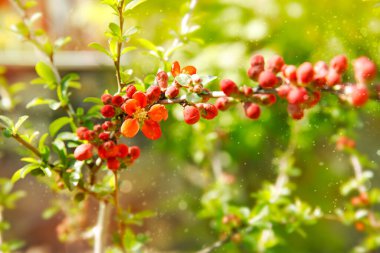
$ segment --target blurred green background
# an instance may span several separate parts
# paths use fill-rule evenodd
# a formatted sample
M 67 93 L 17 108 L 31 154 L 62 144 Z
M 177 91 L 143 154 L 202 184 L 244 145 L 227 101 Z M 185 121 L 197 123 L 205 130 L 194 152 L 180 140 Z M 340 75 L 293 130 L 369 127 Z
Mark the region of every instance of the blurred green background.
M 285 149 L 290 134 L 285 102 L 281 101 L 270 108 L 263 108 L 261 120 L 253 121 L 245 118 L 240 108 L 221 113 L 216 120 L 198 123 L 194 127 L 182 123 L 180 106 L 172 106 L 170 120 L 162 124 L 163 137 L 153 143 L 141 135 L 131 142 L 142 146 L 142 157 L 131 170 L 123 174 L 124 186 L 123 204 L 134 210 L 150 209 L 159 213 L 156 218 L 149 219 L 143 228 L 152 238 L 150 245 L 163 251 L 194 251 L 214 241 L 219 236 L 210 229 L 210 220 L 197 218 L 201 208 L 200 199 L 203 192 L 211 185 L 213 160 L 220 160 L 223 170 L 235 177 L 233 203 L 251 207 L 255 202 L 250 194 L 261 188 L 263 181 L 275 181 L 276 172 L 272 162 L 278 151 Z M 199 73 L 215 75 L 221 78 L 230 78 L 241 84 L 252 85 L 246 75 L 249 57 L 256 52 L 267 56 L 281 54 L 287 63 L 299 64 L 305 61 L 329 60 L 337 54 L 346 54 L 351 60 L 364 54 L 380 64 L 380 11 L 376 1 L 352 0 L 289 1 L 284 0 L 203 0 L 198 3 L 189 24 L 200 25 L 194 36 L 202 40 L 202 44 L 191 42 L 174 54 L 173 60 L 178 60 L 184 65 L 195 65 Z M 344 129 L 357 140 L 358 149 L 368 155 L 370 161 L 380 163 L 380 106 L 374 101 L 358 111 L 338 102 L 335 97 L 326 96 L 320 105 L 310 111 L 310 119 L 302 129 L 296 154 L 296 164 L 303 174 L 293 180 L 297 186 L 295 194 L 313 206 L 319 206 L 328 214 L 344 202 L 339 193 L 339 185 L 353 174 L 350 165 L 342 154 L 336 152 L 332 137 Z M 106 88 L 115 93 L 116 85 L 111 61 L 86 47 L 91 42 L 107 43 L 104 33 L 108 24 L 114 17 L 109 9 L 95 0 L 49 1 L 38 1 L 45 16 L 42 24 L 54 38 L 69 34 L 73 39 L 64 52 L 57 55 L 56 62 L 62 72 L 74 71 L 80 73 L 83 89 L 73 95 L 74 104 L 89 107 L 81 100 L 88 96 L 99 97 Z M 43 106 L 25 110 L 25 104 L 38 94 L 55 95 L 27 83 L 34 77 L 33 65 L 37 60 L 32 47 L 19 41 L 7 28 L 18 20 L 16 13 L 4 0 L 0 3 L 1 34 L 0 39 L 0 64 L 8 68 L 5 77 L 12 83 L 22 81 L 26 83 L 26 89 L 19 94 L 20 103 L 8 114 L 14 117 L 26 114 L 30 115 L 33 127 L 45 132 L 49 122 L 64 112 L 53 113 Z M 25 252 L 81 252 L 86 246 L 78 244 L 61 246 L 52 232 L 62 216 L 46 222 L 39 215 L 48 204 L 47 199 L 55 197 L 48 189 L 29 176 L 16 187 L 28 190 L 28 197 L 22 200 L 16 209 L 4 215 L 13 225 L 12 231 L 4 236 L 23 239 L 27 244 Z M 305 229 L 308 235 L 305 239 L 299 235 L 285 235 L 285 243 L 272 252 L 313 253 L 347 253 L 362 237 L 352 228 L 330 221 L 324 221 Z M 174 39 L 173 34 L 179 30 L 181 20 L 188 8 L 188 2 L 169 0 L 147 0 L 127 22 L 140 25 L 141 31 L 137 37 L 149 39 L 157 45 L 168 47 Z M 159 62 L 142 49 L 123 57 L 123 64 L 135 71 L 135 75 L 141 79 L 157 71 Z M 0 139 L 1 176 L 9 176 L 22 165 L 13 149 L 19 147 L 10 140 Z M 345 77 L 347 81 L 353 81 L 351 69 Z M 378 174 L 373 181 L 374 186 L 380 186 Z M 217 80 L 209 87 L 216 89 L 219 85 Z M 131 44 L 138 44 L 132 39 Z

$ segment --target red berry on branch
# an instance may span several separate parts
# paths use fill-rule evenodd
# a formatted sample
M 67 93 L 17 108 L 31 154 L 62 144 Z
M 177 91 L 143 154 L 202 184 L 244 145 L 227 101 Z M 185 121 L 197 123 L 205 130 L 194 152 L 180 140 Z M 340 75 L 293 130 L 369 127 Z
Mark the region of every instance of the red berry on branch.
M 297 80 L 297 70 L 296 66 L 292 65 L 284 65 L 282 68 L 282 72 L 283 76 L 291 82 L 296 82 Z
M 260 99 L 262 104 L 265 105 L 269 106 L 273 105 L 276 101 L 277 100 L 275 95 L 273 94 L 258 94 L 258 95 Z
M 299 83 L 303 83 L 304 84 L 309 83 L 314 80 L 313 79 L 314 74 L 313 65 L 307 61 L 299 66 L 296 73 L 297 73 L 297 79 Z
M 158 85 L 161 89 L 166 89 L 168 85 L 168 75 L 165 71 L 161 71 L 157 73 L 156 77 L 156 81 Z
M 367 82 L 372 80 L 376 75 L 376 66 L 371 60 L 366 57 L 360 57 L 354 61 L 354 68 L 355 76 L 356 80 L 360 83 L 367 83 Z
M 101 110 L 101 114 L 106 118 L 111 118 L 115 116 L 115 110 L 113 106 L 111 105 L 104 105 Z
M 222 81 L 221 79 L 220 86 L 221 90 L 228 96 L 230 96 L 230 95 L 238 92 L 238 88 L 236 84 L 236 83 L 229 79 L 223 79 Z
M 286 98 L 290 90 L 292 89 L 290 85 L 284 84 L 282 85 L 277 88 L 276 89 L 278 96 L 282 98 Z
M 117 157 L 121 158 L 125 158 L 128 154 L 129 151 L 127 150 L 129 150 L 127 145 L 123 144 L 119 144 L 118 146 L 117 144 L 118 152 Z
M 323 61 L 318 61 L 318 62 L 314 64 L 314 72 L 313 81 L 316 86 L 320 87 L 325 85 L 326 83 L 326 76 L 327 76 L 329 72 L 329 68 L 327 64 Z
M 119 163 L 118 159 L 114 158 L 111 158 L 107 159 L 107 165 L 108 169 L 112 170 L 113 171 L 117 171 L 120 167 L 120 161 Z
M 176 98 L 179 94 L 179 90 L 180 91 L 178 87 L 174 85 L 169 87 L 168 87 L 165 93 L 165 96 L 170 99 Z
M 302 108 L 297 104 L 288 104 L 287 110 L 289 115 L 293 118 L 293 119 L 298 120 L 302 119 L 304 116 L 304 112 Z
M 205 103 L 203 104 L 197 104 L 197 106 L 201 112 L 201 116 L 206 119 L 210 120 L 214 118 L 218 115 L 218 110 L 214 105 Z
M 258 65 L 256 66 L 252 66 L 248 69 L 247 74 L 250 79 L 255 81 L 259 78 L 260 72 L 261 74 L 264 70 L 264 66 Z
M 110 121 L 106 121 L 102 124 L 102 128 L 104 131 L 111 130 L 111 128 L 115 125 Z
M 340 74 L 334 70 L 332 68 L 328 73 L 326 77 L 326 84 L 331 87 L 338 84 L 342 82 L 341 74 Z
M 244 94 L 244 96 L 249 97 L 253 94 L 253 89 L 250 87 L 244 86 L 242 90 Z
M 131 85 L 127 85 L 125 90 L 127 98 L 132 98 L 133 94 L 137 91 L 136 87 L 134 85 L 130 84 Z
M 221 97 L 216 100 L 215 105 L 218 110 L 225 111 L 230 107 L 230 105 L 229 101 L 227 97 Z
M 76 133 L 79 139 L 82 140 L 88 140 L 88 132 L 89 130 L 85 127 L 79 127 L 76 131 Z
M 335 56 L 330 62 L 330 67 L 336 71 L 336 72 L 340 74 L 344 73 L 347 69 L 348 65 L 348 61 L 346 56 L 344 55 L 338 55 L 340 56 Z
M 93 149 L 93 145 L 91 144 L 80 144 L 74 151 L 74 155 L 75 159 L 81 161 L 86 160 L 92 158 L 93 154 L 92 149 Z
M 259 84 L 262 88 L 267 89 L 273 88 L 277 85 L 278 81 L 278 80 L 276 76 L 272 71 L 266 70 L 267 71 L 263 71 L 259 76 L 259 78 L 258 80 Z
M 105 141 L 109 140 L 110 136 L 111 135 L 107 132 L 102 132 L 104 133 L 100 133 L 98 137 L 100 137 L 98 138 Z
M 265 61 L 263 56 L 261 55 L 253 55 L 250 60 L 250 64 L 252 67 L 255 66 L 262 66 L 264 68 Z
M 356 84 L 358 85 L 346 86 L 344 91 L 348 98 L 348 101 L 354 106 L 359 107 L 365 105 L 369 98 L 369 92 L 366 86 L 361 84 Z
M 101 96 L 101 100 L 104 105 L 109 104 L 113 103 L 112 102 L 112 95 L 110 94 L 104 94 Z
M 112 97 L 112 104 L 117 107 L 119 107 L 123 104 L 124 100 L 122 96 L 118 95 L 116 95 Z
M 99 133 L 100 131 L 101 133 L 102 127 L 100 124 L 98 124 L 93 127 L 94 131 Z
M 137 146 L 132 146 L 130 147 L 129 148 L 129 154 L 133 160 L 135 160 L 139 158 L 140 156 L 140 148 Z
M 248 118 L 253 119 L 258 119 L 260 117 L 261 111 L 260 107 L 257 104 L 253 103 L 248 102 L 244 103 L 244 108 L 245 114 Z
M 288 94 L 287 95 L 287 99 L 290 104 L 299 104 L 304 102 L 308 100 L 308 95 L 307 90 L 303 87 L 292 87 Z
M 198 109 L 194 106 L 186 106 L 183 111 L 184 119 L 184 121 L 188 124 L 194 124 L 198 122 L 200 118 L 200 113 Z
M 273 73 L 277 73 L 280 72 L 285 63 L 283 58 L 281 56 L 275 55 L 270 58 L 269 59 L 267 63 L 268 64 L 267 69 L 273 72 Z
M 148 101 L 148 104 L 151 104 L 159 100 L 161 95 L 161 90 L 159 86 L 157 85 L 152 85 L 147 89 L 146 93 Z

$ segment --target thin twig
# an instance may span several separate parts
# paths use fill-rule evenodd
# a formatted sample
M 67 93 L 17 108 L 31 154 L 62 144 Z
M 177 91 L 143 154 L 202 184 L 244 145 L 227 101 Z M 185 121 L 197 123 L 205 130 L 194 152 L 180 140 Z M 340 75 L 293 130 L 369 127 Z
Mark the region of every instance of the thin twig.
M 117 52 L 116 59 L 114 62 L 114 63 L 116 70 L 116 75 L 118 87 L 118 93 L 121 91 L 122 87 L 121 73 L 120 68 L 121 68 L 120 64 L 121 58 L 121 52 L 123 44 L 124 43 L 120 40 L 119 39 L 117 46 Z M 120 30 L 120 36 L 123 37 L 124 19 L 123 10 L 124 12 L 124 6 L 125 0 L 121 0 L 118 7 L 119 24 Z

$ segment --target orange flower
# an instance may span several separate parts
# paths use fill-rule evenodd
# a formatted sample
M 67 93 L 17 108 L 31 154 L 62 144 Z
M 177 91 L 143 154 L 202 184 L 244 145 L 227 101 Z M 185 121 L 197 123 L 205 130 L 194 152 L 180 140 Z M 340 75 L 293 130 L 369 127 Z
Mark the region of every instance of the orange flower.
M 187 74 L 191 75 L 196 74 L 197 71 L 195 67 L 193 66 L 187 66 L 181 69 L 178 61 L 174 61 L 172 65 L 171 72 L 173 76 L 174 77 L 175 77 L 180 74 L 183 73 L 183 74 Z
M 168 117 L 168 113 L 164 105 L 158 104 L 153 105 L 148 110 L 147 105 L 147 97 L 145 93 L 141 92 L 137 92 L 131 97 L 133 98 L 127 100 L 121 107 L 124 112 L 129 116 L 123 123 L 120 130 L 122 134 L 126 137 L 131 138 L 135 136 L 138 132 L 141 124 L 141 129 L 144 135 L 148 138 L 154 140 L 160 138 L 161 134 L 161 129 L 159 123 L 162 120 L 166 120 Z

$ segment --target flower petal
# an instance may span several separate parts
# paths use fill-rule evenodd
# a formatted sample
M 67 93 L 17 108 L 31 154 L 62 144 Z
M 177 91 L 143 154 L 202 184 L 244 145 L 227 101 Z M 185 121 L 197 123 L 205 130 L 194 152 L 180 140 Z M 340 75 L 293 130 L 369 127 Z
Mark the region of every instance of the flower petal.
M 138 101 L 138 105 L 142 108 L 145 108 L 147 104 L 147 95 L 144 93 L 140 91 L 138 91 L 133 94 L 132 98 Z
M 181 71 L 181 73 L 187 74 L 191 75 L 196 74 L 197 71 L 195 67 L 193 66 L 188 66 L 184 67 Z
M 151 120 L 145 120 L 145 121 L 142 127 L 142 131 L 145 136 L 150 139 L 155 140 L 161 137 L 162 132 L 161 131 L 160 125 L 155 121 Z
M 135 99 L 129 99 L 121 106 L 122 110 L 130 116 L 132 116 L 136 111 L 139 106 L 139 102 Z
M 148 113 L 149 118 L 154 121 L 158 122 L 162 120 L 166 120 L 168 117 L 168 113 L 165 106 L 161 104 L 154 104 L 150 109 Z
M 120 129 L 121 134 L 126 137 L 131 138 L 135 136 L 139 130 L 139 124 L 137 119 L 127 118 L 123 123 Z
M 172 72 L 173 77 L 175 77 L 180 74 L 180 65 L 178 61 L 174 61 L 176 62 L 173 62 L 171 69 L 171 74 Z

